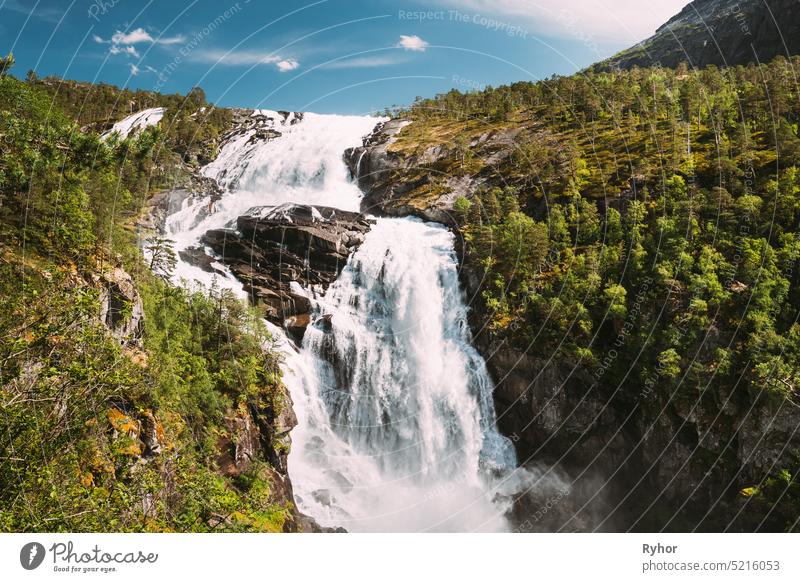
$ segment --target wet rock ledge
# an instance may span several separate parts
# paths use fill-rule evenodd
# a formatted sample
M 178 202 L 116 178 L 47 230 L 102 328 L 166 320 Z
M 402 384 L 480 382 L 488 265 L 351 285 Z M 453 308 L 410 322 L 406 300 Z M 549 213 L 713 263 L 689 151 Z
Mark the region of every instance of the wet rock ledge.
M 330 207 L 290 204 L 255 208 L 237 219 L 236 228 L 209 230 L 200 241 L 217 256 L 212 258 L 203 248 L 191 249 L 181 256 L 202 268 L 213 271 L 215 262 L 225 264 L 243 284 L 253 304 L 263 307 L 267 319 L 289 331 L 296 340 L 300 340 L 310 320 L 311 303 L 304 289 L 309 288 L 320 292 L 325 290 L 339 275 L 351 253 L 359 247 L 373 222 L 358 213 L 345 211 Z

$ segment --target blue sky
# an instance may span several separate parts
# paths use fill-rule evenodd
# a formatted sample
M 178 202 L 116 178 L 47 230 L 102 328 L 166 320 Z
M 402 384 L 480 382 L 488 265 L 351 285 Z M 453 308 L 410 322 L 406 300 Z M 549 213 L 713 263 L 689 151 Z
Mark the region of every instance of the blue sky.
M 397 0 L 0 0 L 0 55 L 12 50 L 17 61 L 14 73 L 22 77 L 29 68 L 40 74 L 168 92 L 185 92 L 196 84 L 202 87 L 211 101 L 227 106 L 347 113 L 368 113 L 388 106 L 409 104 L 417 96 L 429 96 L 455 88 L 465 90 L 574 72 L 648 36 L 689 0 Z

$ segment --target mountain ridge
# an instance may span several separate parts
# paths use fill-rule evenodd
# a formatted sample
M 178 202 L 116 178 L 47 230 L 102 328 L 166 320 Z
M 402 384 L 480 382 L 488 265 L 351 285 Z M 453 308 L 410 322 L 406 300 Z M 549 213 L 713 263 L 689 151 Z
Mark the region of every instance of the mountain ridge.
M 793 0 L 694 0 L 657 29 L 654 35 L 589 68 L 597 71 L 654 66 L 674 68 L 684 61 L 691 67 L 745 65 L 752 62 L 766 62 L 777 56 L 789 56 L 800 53 L 800 4 Z

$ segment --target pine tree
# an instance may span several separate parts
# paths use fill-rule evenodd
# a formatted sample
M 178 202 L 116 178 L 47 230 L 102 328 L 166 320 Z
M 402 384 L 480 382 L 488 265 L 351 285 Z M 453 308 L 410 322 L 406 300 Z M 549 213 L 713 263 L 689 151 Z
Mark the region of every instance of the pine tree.
M 5 76 L 15 63 L 15 60 L 12 53 L 10 53 L 5 57 L 0 57 L 0 77 Z
M 169 279 L 173 272 L 177 263 L 177 258 L 173 248 L 175 241 L 166 238 L 154 237 L 147 240 L 147 248 L 150 254 L 150 270 L 164 279 Z

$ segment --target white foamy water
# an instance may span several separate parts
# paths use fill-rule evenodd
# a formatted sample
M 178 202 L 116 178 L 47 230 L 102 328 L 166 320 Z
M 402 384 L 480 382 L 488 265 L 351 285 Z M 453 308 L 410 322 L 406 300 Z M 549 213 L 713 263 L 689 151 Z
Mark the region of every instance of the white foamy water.
M 132 135 L 134 135 L 149 126 L 156 125 L 162 119 L 165 112 L 165 108 L 151 108 L 140 111 L 129 116 L 114 124 L 111 129 L 103 133 L 100 138 L 104 140 L 110 138 L 112 134 L 118 134 L 119 138 L 123 140 Z
M 280 329 L 274 328 L 285 355 L 284 374 L 299 422 L 292 435 L 289 471 L 299 509 L 325 526 L 341 526 L 350 531 L 505 531 L 509 496 L 498 492 L 517 464 L 511 443 L 496 431 L 491 382 L 483 360 L 472 346 L 466 308 L 459 286 L 453 235 L 443 226 L 410 219 L 379 219 L 359 249 L 351 256 L 341 275 L 323 296 L 314 298 L 315 312 L 300 349 L 292 345 Z M 342 158 L 345 148 L 360 144 L 379 119 L 308 114 L 296 125 L 277 117 L 268 127 L 283 134 L 272 141 L 253 143 L 248 132 L 229 141 L 203 173 L 218 180 L 227 190 L 219 201 L 191 200 L 168 220 L 169 236 L 177 240 L 178 250 L 196 244 L 207 229 L 230 226 L 251 207 L 289 203 L 319 204 L 357 211 L 362 194 L 351 181 Z M 213 277 L 181 261 L 177 276 L 209 283 Z M 241 291 L 241 286 L 230 276 L 219 278 L 216 284 Z
M 516 460 L 511 443 L 496 431 L 491 383 L 482 358 L 471 346 L 466 307 L 460 292 L 452 234 L 444 227 L 410 219 L 380 219 L 340 276 L 318 303 L 317 323 L 307 330 L 300 355 L 296 356 L 285 379 L 291 390 L 300 423 L 292 434 L 293 444 L 289 467 L 299 507 L 325 525 L 340 525 L 351 531 L 503 531 L 507 525 L 503 515 L 507 507 L 495 488 L 515 468 Z

